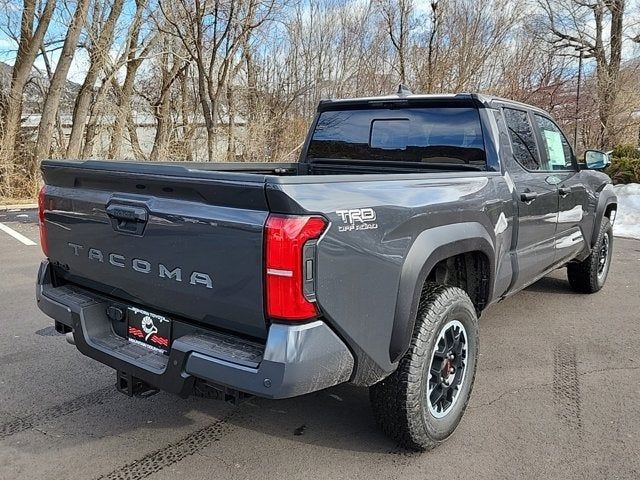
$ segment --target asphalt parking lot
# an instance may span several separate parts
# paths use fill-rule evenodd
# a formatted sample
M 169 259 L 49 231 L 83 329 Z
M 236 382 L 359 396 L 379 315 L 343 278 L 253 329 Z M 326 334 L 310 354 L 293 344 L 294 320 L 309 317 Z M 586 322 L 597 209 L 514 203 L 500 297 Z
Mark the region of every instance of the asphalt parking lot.
M 237 407 L 201 398 L 182 399 L 162 392 L 146 400 L 126 397 L 114 390 L 115 372 L 83 356 L 53 330 L 52 322 L 37 309 L 34 298 L 35 275 L 42 255 L 38 245 L 26 245 L 0 229 L 0 479 L 181 479 L 392 478 L 413 479 L 446 478 L 572 478 L 587 479 L 640 478 L 640 241 L 615 239 L 615 254 L 607 285 L 600 293 L 590 296 L 571 293 L 563 269 L 486 311 L 481 320 L 481 354 L 473 395 L 461 426 L 447 443 L 425 455 L 404 452 L 377 430 L 369 407 L 367 391 L 346 385 L 291 400 L 277 401 L 253 399 Z M 33 212 L 0 212 L 0 222 L 37 244 L 38 233 Z

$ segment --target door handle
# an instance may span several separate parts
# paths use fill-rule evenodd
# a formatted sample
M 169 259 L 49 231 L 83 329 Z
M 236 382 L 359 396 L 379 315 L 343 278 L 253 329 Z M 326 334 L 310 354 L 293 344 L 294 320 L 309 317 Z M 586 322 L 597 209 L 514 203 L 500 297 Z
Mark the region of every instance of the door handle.
M 148 220 L 148 211 L 143 207 L 139 207 L 127 205 L 112 204 L 106 207 L 106 212 L 111 221 L 113 229 L 120 232 L 137 235 L 142 235 Z
M 558 191 L 559 191 L 560 196 L 564 198 L 572 192 L 572 187 L 560 187 Z
M 526 202 L 531 202 L 537 198 L 539 194 L 536 192 L 525 192 L 520 195 L 521 201 Z
M 131 221 L 146 222 L 148 218 L 148 214 L 146 208 L 124 205 L 110 204 L 106 209 L 107 214 L 109 217 L 114 218 L 121 220 Z

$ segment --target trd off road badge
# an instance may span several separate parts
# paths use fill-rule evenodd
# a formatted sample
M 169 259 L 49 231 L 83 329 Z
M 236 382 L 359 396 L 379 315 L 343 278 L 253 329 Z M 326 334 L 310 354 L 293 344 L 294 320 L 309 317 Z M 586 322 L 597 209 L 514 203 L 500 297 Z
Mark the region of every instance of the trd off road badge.
M 372 208 L 361 208 L 357 209 L 339 210 L 335 212 L 340 218 L 345 225 L 338 225 L 338 232 L 345 232 L 361 230 L 372 230 L 378 228 L 378 224 L 375 223 L 377 216 L 375 210 Z

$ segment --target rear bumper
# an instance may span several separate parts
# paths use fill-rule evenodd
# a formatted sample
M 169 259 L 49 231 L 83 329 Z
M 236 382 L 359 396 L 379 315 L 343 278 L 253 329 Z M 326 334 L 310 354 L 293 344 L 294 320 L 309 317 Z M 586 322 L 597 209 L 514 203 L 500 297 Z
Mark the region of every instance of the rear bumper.
M 154 352 L 146 348 L 129 342 L 114 332 L 106 312 L 110 302 L 106 298 L 76 287 L 65 286 L 56 288 L 52 285 L 50 264 L 46 260 L 41 263 L 37 281 L 36 296 L 39 308 L 56 321 L 72 330 L 75 344 L 80 352 L 115 369 L 132 375 L 157 388 L 182 395 L 188 395 L 197 379 L 267 398 L 287 398 L 323 389 L 349 380 L 354 366 L 353 356 L 337 335 L 321 320 L 300 325 L 272 324 L 265 345 L 260 345 L 235 336 L 204 330 L 174 338 L 169 355 Z

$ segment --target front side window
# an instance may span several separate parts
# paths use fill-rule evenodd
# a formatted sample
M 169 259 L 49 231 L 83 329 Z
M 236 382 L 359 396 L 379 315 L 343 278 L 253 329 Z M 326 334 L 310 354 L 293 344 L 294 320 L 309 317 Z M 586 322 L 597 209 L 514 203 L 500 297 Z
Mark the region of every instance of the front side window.
M 326 111 L 321 113 L 308 148 L 308 157 L 312 159 L 343 159 L 369 161 L 419 162 L 425 164 L 464 164 L 485 168 L 485 154 L 483 137 L 479 114 L 476 108 L 458 107 L 413 107 L 411 108 L 376 108 L 333 111 Z
M 514 156 L 516 161 L 525 168 L 532 171 L 539 170 L 547 170 L 546 165 L 542 165 L 536 145 L 534 131 L 529 121 L 528 114 L 524 111 L 508 108 L 504 108 L 505 121 L 509 131 Z
M 571 148 L 562 131 L 549 119 L 543 116 L 535 114 L 534 116 L 541 133 L 543 144 L 547 154 L 548 166 L 548 170 L 568 170 L 573 169 L 573 157 Z

